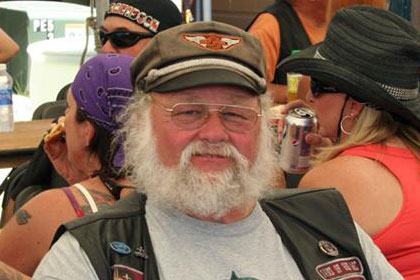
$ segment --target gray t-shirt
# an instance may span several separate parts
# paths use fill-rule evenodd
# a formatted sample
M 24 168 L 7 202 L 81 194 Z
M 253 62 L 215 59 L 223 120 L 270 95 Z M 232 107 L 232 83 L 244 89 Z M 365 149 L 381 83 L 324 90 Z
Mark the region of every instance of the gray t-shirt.
M 193 279 L 208 280 L 250 279 L 269 280 L 273 279 L 298 280 L 303 278 L 295 262 L 268 218 L 258 204 L 247 219 L 231 224 L 224 224 L 205 222 L 192 218 L 167 207 L 161 207 L 149 202 L 146 206 L 146 217 L 158 264 L 159 273 L 162 280 Z M 33 279 L 98 279 L 96 274 L 85 253 L 75 238 L 67 232 L 53 247 L 42 261 L 34 275 Z M 393 267 L 389 265 L 379 250 L 373 243 L 369 236 L 357 226 L 359 237 L 374 279 L 403 279 Z

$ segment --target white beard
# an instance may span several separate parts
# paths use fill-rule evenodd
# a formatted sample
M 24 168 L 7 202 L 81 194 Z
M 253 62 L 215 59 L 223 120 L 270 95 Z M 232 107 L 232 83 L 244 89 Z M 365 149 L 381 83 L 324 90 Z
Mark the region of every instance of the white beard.
M 150 117 L 150 110 L 146 109 L 136 118 L 129 121 L 131 126 L 127 131 L 127 138 L 125 146 L 126 156 L 126 166 L 132 166 L 130 180 L 138 187 L 138 191 L 145 193 L 150 201 L 162 202 L 173 207 L 186 214 L 193 216 L 219 218 L 236 208 L 242 206 L 247 206 L 250 202 L 255 201 L 261 196 L 262 191 L 268 187 L 272 179 L 275 162 L 269 128 L 262 125 L 258 157 L 253 167 L 249 162 L 231 143 L 222 143 L 210 144 L 202 141 L 191 143 L 183 150 L 179 165 L 174 168 L 165 167 L 159 159 L 156 149 Z M 191 155 L 203 153 L 229 157 L 233 160 L 232 166 L 223 171 L 212 172 L 199 170 L 190 163 Z

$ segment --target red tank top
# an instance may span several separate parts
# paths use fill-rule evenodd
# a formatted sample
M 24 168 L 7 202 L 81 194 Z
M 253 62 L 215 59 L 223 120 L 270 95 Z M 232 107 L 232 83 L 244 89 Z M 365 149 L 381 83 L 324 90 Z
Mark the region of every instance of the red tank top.
M 340 156 L 358 156 L 373 159 L 383 164 L 399 181 L 401 185 L 403 194 L 403 202 L 401 210 L 395 219 L 387 226 L 372 237 L 377 246 L 381 249 L 383 253 L 391 264 L 408 280 L 420 279 L 420 162 L 411 151 L 405 148 L 387 147 L 376 144 L 350 148 L 341 153 Z

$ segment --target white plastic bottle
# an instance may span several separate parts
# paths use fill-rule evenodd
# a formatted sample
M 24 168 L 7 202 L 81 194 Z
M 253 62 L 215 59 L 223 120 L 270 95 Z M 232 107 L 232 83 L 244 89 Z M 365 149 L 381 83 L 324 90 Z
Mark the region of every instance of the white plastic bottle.
M 7 72 L 6 64 L 0 64 L 0 132 L 8 132 L 13 131 L 14 127 L 13 109 L 12 94 L 13 79 Z

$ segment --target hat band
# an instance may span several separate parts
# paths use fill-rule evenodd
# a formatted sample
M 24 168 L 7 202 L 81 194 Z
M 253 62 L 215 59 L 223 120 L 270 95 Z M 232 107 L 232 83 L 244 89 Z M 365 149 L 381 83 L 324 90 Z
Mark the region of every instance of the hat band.
M 147 29 L 153 33 L 157 33 L 160 23 L 160 21 L 132 6 L 127 4 L 118 2 L 113 2 L 110 6 L 109 10 L 106 12 L 105 17 L 111 15 L 115 15 L 123 17 L 138 24 L 139 25 Z
M 405 101 L 412 100 L 417 98 L 419 93 L 419 85 L 417 88 L 411 89 L 400 88 L 388 85 L 375 81 L 373 81 L 389 94 L 396 99 Z M 319 49 L 317 49 L 314 55 L 314 58 L 325 60 L 328 60 L 319 53 Z
M 197 59 L 185 61 L 173 64 L 163 68 L 159 69 L 153 69 L 149 71 L 147 76 L 144 79 L 147 84 L 150 84 L 162 77 L 179 71 L 195 67 L 204 67 L 208 66 L 213 67 L 219 67 L 235 69 L 238 72 L 242 74 L 255 82 L 259 88 L 265 88 L 266 84 L 266 80 L 258 75 L 254 72 L 241 64 L 231 61 L 225 59 L 211 58 L 204 58 L 202 59 Z

